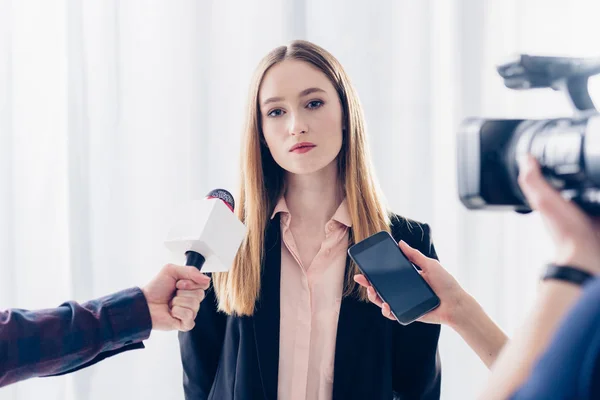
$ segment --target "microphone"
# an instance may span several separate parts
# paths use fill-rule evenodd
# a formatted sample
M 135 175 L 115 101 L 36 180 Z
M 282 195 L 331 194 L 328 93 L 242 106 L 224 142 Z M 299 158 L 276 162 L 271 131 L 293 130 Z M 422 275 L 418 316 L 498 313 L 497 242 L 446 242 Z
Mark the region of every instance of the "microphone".
M 233 197 L 227 190 L 221 189 L 215 189 L 208 193 L 205 199 L 220 199 L 233 213 L 235 208 L 235 203 Z M 199 270 L 201 270 L 203 265 L 205 262 L 205 257 L 201 254 L 193 250 L 189 250 L 185 253 L 186 257 L 186 266 L 195 266 Z
M 227 190 L 221 189 L 216 189 L 209 192 L 204 200 L 190 202 L 178 209 L 175 221 L 170 230 L 165 241 L 166 247 L 176 256 L 186 255 L 186 265 L 191 265 L 204 272 L 223 272 L 229 270 L 246 233 L 246 227 L 233 213 L 235 205 L 233 196 Z

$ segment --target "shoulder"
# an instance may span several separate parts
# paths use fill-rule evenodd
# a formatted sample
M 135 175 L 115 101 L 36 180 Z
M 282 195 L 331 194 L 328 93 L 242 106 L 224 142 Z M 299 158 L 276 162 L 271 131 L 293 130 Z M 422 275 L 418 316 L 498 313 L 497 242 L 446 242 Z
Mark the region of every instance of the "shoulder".
M 431 229 L 429 224 L 404 217 L 394 213 L 390 213 L 390 227 L 391 233 L 395 240 L 398 241 L 403 240 L 412 247 L 417 249 L 427 256 L 430 257 L 437 258 L 431 236 Z
M 430 233 L 430 228 L 428 224 L 407 218 L 391 212 L 390 217 L 390 227 L 392 235 L 396 240 L 404 240 L 408 243 L 409 239 L 414 242 L 428 240 Z

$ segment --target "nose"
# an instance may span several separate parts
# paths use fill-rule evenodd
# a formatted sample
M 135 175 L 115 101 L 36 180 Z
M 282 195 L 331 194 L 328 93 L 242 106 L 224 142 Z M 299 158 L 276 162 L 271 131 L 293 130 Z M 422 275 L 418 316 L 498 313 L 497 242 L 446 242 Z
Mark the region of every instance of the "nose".
M 294 136 L 302 134 L 306 134 L 308 131 L 308 126 L 304 120 L 298 115 L 297 114 L 291 116 L 290 120 L 289 135 Z

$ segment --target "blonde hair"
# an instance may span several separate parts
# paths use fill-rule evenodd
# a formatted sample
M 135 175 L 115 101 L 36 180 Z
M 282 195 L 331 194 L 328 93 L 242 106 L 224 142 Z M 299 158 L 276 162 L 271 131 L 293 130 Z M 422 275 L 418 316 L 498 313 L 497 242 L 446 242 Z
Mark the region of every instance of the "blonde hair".
M 328 52 L 315 44 L 305 41 L 293 41 L 289 45 L 276 48 L 263 58 L 256 70 L 250 86 L 241 155 L 241 175 L 237 215 L 249 230 L 229 272 L 214 273 L 213 283 L 218 300 L 218 309 L 229 314 L 247 316 L 252 315 L 260 292 L 262 263 L 265 255 L 265 235 L 271 214 L 284 188 L 284 171 L 274 160 L 265 144 L 261 126 L 261 116 L 259 104 L 259 89 L 266 72 L 274 65 L 288 59 L 304 61 L 321 70 L 329 79 L 338 93 L 343 113 L 343 145 L 338 157 L 338 169 L 352 222 L 350 233 L 350 244 L 358 242 L 379 231 L 389 231 L 390 219 L 375 178 L 371 164 L 365 130 L 364 116 L 357 94 L 341 64 Z M 344 290 L 345 296 L 351 295 L 357 288 L 352 276 L 360 271 L 351 263 Z M 366 291 L 361 286 L 358 290 L 358 296 L 363 300 L 367 300 Z

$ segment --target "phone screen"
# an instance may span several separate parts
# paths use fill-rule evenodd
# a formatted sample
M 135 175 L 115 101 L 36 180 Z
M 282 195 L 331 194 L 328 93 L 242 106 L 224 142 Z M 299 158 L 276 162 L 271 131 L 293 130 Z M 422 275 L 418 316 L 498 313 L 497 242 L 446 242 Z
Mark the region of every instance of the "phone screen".
M 398 320 L 402 323 L 409 323 L 439 305 L 439 300 L 433 291 L 402 252 L 393 238 L 386 232 L 380 232 L 353 246 L 349 251 L 351 256 L 383 299 L 387 303 Z

